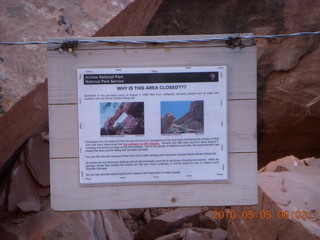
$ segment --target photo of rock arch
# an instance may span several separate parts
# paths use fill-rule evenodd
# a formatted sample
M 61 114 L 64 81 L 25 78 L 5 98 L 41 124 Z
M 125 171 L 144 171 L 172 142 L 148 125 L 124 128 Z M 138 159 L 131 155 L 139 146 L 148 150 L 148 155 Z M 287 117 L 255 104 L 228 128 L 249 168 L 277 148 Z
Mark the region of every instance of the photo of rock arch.
M 104 102 L 100 104 L 100 135 L 139 135 L 144 134 L 144 102 Z

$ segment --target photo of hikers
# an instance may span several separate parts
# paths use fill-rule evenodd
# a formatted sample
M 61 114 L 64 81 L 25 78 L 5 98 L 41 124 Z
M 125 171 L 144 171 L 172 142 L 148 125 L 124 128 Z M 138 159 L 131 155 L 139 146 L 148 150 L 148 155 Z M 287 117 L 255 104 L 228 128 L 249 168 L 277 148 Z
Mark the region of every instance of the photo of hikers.
M 103 135 L 139 135 L 144 134 L 144 102 L 101 102 L 100 105 L 100 133 L 103 137 Z
M 161 104 L 161 134 L 173 134 L 194 133 L 204 133 L 204 101 L 162 101 Z

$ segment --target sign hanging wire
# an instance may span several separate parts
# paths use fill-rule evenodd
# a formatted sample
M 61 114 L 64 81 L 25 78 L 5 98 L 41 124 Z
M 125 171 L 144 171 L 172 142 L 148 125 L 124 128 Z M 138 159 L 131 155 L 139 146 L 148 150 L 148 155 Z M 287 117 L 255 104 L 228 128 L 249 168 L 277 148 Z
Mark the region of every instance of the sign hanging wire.
M 41 41 L 35 41 L 13 42 L 0 42 L 0 46 L 17 45 L 24 45 L 47 44 L 62 44 L 68 41 L 75 41 L 75 40 L 79 43 L 112 43 L 135 44 L 156 43 L 160 44 L 175 43 L 182 43 L 201 42 L 224 41 L 239 39 L 268 39 L 278 38 L 285 37 L 291 37 L 307 35 L 320 35 L 320 30 L 315 32 L 300 32 L 288 34 L 267 35 L 263 35 L 241 36 L 242 35 L 237 36 L 233 36 L 217 38 L 210 38 L 194 39 L 172 40 L 121 40 L 113 39 L 115 40 L 109 39 L 77 39 L 63 40 Z

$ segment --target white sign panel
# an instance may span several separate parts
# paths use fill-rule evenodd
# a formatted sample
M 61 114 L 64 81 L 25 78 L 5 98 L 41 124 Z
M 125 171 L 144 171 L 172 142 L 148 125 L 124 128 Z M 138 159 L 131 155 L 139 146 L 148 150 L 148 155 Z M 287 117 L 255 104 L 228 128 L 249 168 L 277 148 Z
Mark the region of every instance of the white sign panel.
M 169 182 L 183 181 L 183 182 L 228 180 L 227 117 L 227 68 L 223 66 L 200 66 L 196 67 L 126 68 L 116 69 L 112 68 L 102 69 L 78 69 L 78 101 L 80 184 L 97 184 L 102 183 L 115 184 Z

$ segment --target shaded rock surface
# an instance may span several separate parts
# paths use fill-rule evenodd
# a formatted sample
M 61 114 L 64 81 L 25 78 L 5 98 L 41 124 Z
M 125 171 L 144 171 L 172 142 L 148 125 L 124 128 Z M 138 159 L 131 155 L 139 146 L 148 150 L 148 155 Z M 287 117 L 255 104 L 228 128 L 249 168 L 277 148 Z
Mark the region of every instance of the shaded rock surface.
M 227 238 L 227 232 L 221 229 L 217 229 L 213 230 L 209 229 L 189 228 L 188 229 L 184 229 L 178 232 L 162 236 L 163 237 L 156 238 L 156 240 L 178 240 L 176 239 L 183 240 L 226 240 Z
M 204 128 L 204 110 L 203 101 L 195 101 L 190 104 L 190 111 L 181 117 L 182 118 L 177 119 L 174 123 L 178 125 L 182 125 L 186 126 L 187 129 L 191 129 L 196 131 L 199 132 L 203 132 Z
M 104 224 L 104 228 L 106 232 L 107 238 L 109 240 L 128 239 L 128 240 L 133 239 L 129 231 L 126 227 L 123 218 L 119 216 L 121 214 L 119 214 L 115 211 L 102 211 L 103 220 Z
M 36 0 L 27 1 L 19 0 L 4 0 L 1 2 L 0 17 L 0 27 L 1 31 L 0 36 L 1 41 L 26 41 L 30 40 L 41 41 L 54 37 L 88 37 L 94 34 L 123 9 L 134 0 L 121 0 L 113 1 L 93 0 L 89 2 L 85 1 L 58 1 Z M 45 58 L 46 50 L 46 45 L 27 45 L 18 47 L 14 46 L 1 47 L 0 56 L 2 60 L 0 63 L 0 84 L 3 96 L 1 107 L 5 113 L 18 101 L 46 79 L 46 62 Z
M 141 229 L 135 237 L 135 240 L 141 240 L 154 239 L 163 235 L 171 232 L 175 229 L 182 226 L 182 224 L 187 222 L 191 223 L 191 226 L 199 224 L 199 219 L 201 212 L 208 209 L 196 208 L 179 208 L 171 211 L 152 219 Z
M 232 207 L 230 211 L 235 211 L 238 215 L 244 213 L 251 211 L 254 215 L 254 219 L 243 218 L 246 214 L 230 221 L 228 227 L 228 232 L 231 239 L 320 239 L 320 167 L 316 167 L 293 164 L 288 161 L 284 164 L 284 159 L 288 159 L 302 161 L 298 159 L 293 159 L 293 155 L 286 158 L 280 159 L 269 164 L 273 170 L 262 172 L 259 175 L 259 202 L 257 206 L 243 207 Z M 282 166 L 282 169 L 274 168 L 275 165 Z
M 32 197 L 34 199 L 38 199 L 38 184 L 34 181 L 32 176 L 27 166 L 24 153 L 22 153 L 19 160 L 16 163 L 11 175 L 10 180 L 8 198 L 8 211 L 12 212 L 17 209 L 17 205 L 28 200 L 28 197 Z
M 164 115 L 161 119 L 161 133 L 163 134 L 174 133 L 203 133 L 204 129 L 204 110 L 203 101 L 194 101 L 190 103 L 189 111 L 177 120 L 175 115 L 169 112 Z
M 311 156 L 320 156 L 320 147 L 318 139 L 320 135 L 319 114 L 319 99 L 320 83 L 318 79 L 320 72 L 318 65 L 320 59 L 319 36 L 305 36 L 299 37 L 268 39 L 257 39 L 258 101 L 258 117 L 259 167 L 265 166 L 269 161 L 288 155 L 293 154 L 299 158 Z M 174 1 L 166 0 L 161 6 L 149 25 L 146 32 L 149 35 L 207 34 L 240 33 L 251 32 L 258 35 L 300 32 L 307 31 L 318 31 L 320 27 L 320 17 L 318 13 L 320 8 L 320 2 L 311 0 L 301 1 L 286 0 L 276 1 L 269 1 L 265 0 L 259 1 L 251 0 L 247 1 L 235 0 L 225 1 L 219 0 L 215 1 L 205 0 L 196 1 L 188 0 L 178 0 Z
M 259 202 L 258 206 L 223 208 L 212 208 L 205 210 L 194 208 L 182 208 L 132 209 L 117 211 L 100 211 L 54 212 L 49 207 L 50 200 L 46 165 L 46 143 L 38 132 L 45 128 L 47 120 L 46 83 L 36 86 L 45 80 L 43 48 L 39 46 L 28 46 L 0 48 L 0 112 L 5 115 L 0 118 L 0 163 L 2 167 L 13 153 L 14 167 L 7 178 L 0 176 L 2 180 L 0 188 L 0 239 L 131 239 L 146 234 L 154 234 L 152 230 L 164 225 L 166 230 L 158 229 L 155 233 L 162 235 L 157 239 L 220 239 L 224 239 L 227 234 L 228 239 L 319 239 L 320 206 L 319 187 L 319 143 L 318 107 L 319 87 L 317 79 L 319 75 L 318 62 L 319 58 L 318 37 L 310 37 L 258 41 L 259 80 L 260 147 L 262 160 L 268 162 L 276 156 L 298 153 L 297 157 L 306 156 L 317 156 L 301 160 L 293 156 L 288 156 L 267 166 L 259 175 Z M 284 0 L 275 2 L 250 0 L 245 3 L 235 0 L 227 1 L 183 1 L 178 0 L 165 2 L 147 30 L 149 34 L 169 33 L 211 33 L 252 32 L 266 34 L 299 31 L 314 31 L 319 29 L 319 3 L 311 0 L 301 1 Z M 0 36 L 3 41 L 27 40 L 34 36 L 40 36 L 39 40 L 49 36 L 76 36 L 83 31 L 85 36 L 89 36 L 96 31 L 96 18 L 108 18 L 103 4 L 107 3 L 115 7 L 124 7 L 119 1 L 115 2 L 92 3 L 67 1 L 50 3 L 46 1 L 6 1 L 2 2 L 0 26 L 3 30 Z M 236 211 L 238 215 L 245 211 L 252 211 L 258 214 L 269 210 L 273 217 L 269 219 L 258 219 L 252 220 L 240 218 L 232 220 L 226 226 L 226 218 L 219 220 L 211 218 L 213 209 L 227 211 Z M 130 11 L 126 11 L 114 21 L 111 29 L 121 29 L 114 34 L 120 35 L 123 29 L 131 30 L 130 24 L 123 24 L 118 28 L 120 22 L 124 19 L 130 20 Z M 144 9 L 138 13 L 141 18 L 153 4 L 153 12 L 161 1 L 141 1 L 141 5 L 130 5 L 131 9 Z M 80 23 L 78 14 L 71 16 L 69 11 L 79 12 L 86 25 L 83 29 L 78 27 Z M 286 210 L 291 214 L 289 219 L 283 218 Z M 85 18 L 86 11 L 97 13 Z M 154 28 L 159 19 L 165 22 Z M 36 135 L 28 143 L 25 141 L 32 135 Z M 24 96 L 33 89 L 34 91 L 17 103 Z M 34 29 L 27 33 L 26 29 Z
M 266 165 L 266 166 L 259 170 L 259 172 L 277 172 L 282 170 L 280 169 L 284 169 L 287 166 L 304 166 L 306 165 L 305 161 L 299 159 L 292 155 L 282 158 L 275 161 L 272 161 Z
M 12 107 L 12 111 L 7 112 L 4 116 L 0 117 L 0 168 L 3 166 L 10 157 L 15 154 L 24 143 L 31 135 L 35 135 L 48 127 L 48 113 L 47 90 L 47 81 L 39 86 L 29 94 Z
M 1 46 L 0 53 L 0 168 L 4 164 L 15 151 L 32 135 L 44 129 L 48 123 L 48 117 L 47 86 L 46 45 L 24 45 L 20 46 Z M 123 9 L 134 0 L 105 1 L 101 0 L 85 1 L 59 1 L 37 0 L 23 1 L 25 0 L 5 0 L 1 1 L 0 16 L 0 38 L 2 42 L 37 41 L 45 41 L 50 38 L 65 37 L 88 37 L 94 34 Z
M 17 207 L 23 212 L 39 212 L 41 209 L 41 205 L 39 200 L 35 198 L 28 196 L 27 196 L 26 200 L 17 204 Z
M 310 157 L 312 158 L 308 158 L 302 159 L 305 163 L 307 166 L 320 167 L 320 158 Z
M 107 24 L 97 32 L 94 36 L 132 36 L 143 35 L 147 26 L 157 10 L 161 4 L 162 4 L 163 0 L 136 0 L 134 3 L 129 5 L 114 18 Z
M 126 239 L 191 240 L 214 239 L 218 240 L 229 239 L 319 239 L 320 235 L 320 167 L 303 164 L 309 162 L 318 163 L 319 159 L 315 158 L 309 158 L 301 160 L 293 156 L 288 156 L 271 163 L 260 171 L 259 178 L 259 204 L 254 206 L 210 207 L 135 209 L 98 211 L 55 212 L 49 208 L 49 196 L 45 194 L 45 189 L 35 179 L 26 165 L 23 151 L 11 175 L 11 179 L 15 179 L 7 187 L 9 194 L 7 200 L 8 206 L 2 202 L 2 206 L 11 208 L 11 212 L 1 215 L 0 230 L 0 237 L 4 236 L 8 239 L 115 239 Z M 17 180 L 26 184 L 25 192 L 17 191 Z M 247 219 L 243 213 L 251 212 L 255 215 L 254 219 Z M 230 212 L 236 212 L 237 218 L 225 217 L 231 216 Z M 223 217 L 218 217 L 217 212 L 225 212 Z M 3 195 L 7 191 L 1 192 L 0 199 L 4 199 Z
M 44 187 L 48 187 L 50 185 L 50 181 L 49 156 L 49 144 L 47 140 L 43 138 L 44 137 L 40 135 L 32 137 L 28 140 L 26 148 L 26 162 L 29 169 L 32 174 L 32 175 L 37 182 Z
M 78 239 L 82 240 L 93 239 L 107 239 L 103 227 L 103 219 L 100 212 L 63 212 L 57 213 L 48 209 L 32 215 L 17 217 L 11 220 L 10 224 L 0 224 L 0 236 L 5 235 L 15 236 L 13 239 L 32 239 L 36 240 L 44 239 L 48 240 L 63 239 L 67 239 L 74 240 Z

